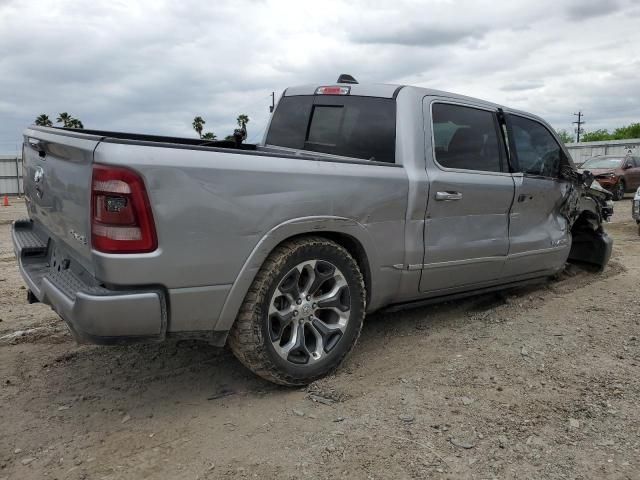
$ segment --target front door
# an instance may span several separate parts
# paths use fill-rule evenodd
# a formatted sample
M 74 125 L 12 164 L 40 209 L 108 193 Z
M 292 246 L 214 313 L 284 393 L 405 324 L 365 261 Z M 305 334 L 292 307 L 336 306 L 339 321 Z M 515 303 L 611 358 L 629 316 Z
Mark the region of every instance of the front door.
M 562 207 L 569 193 L 571 187 L 568 181 L 560 179 L 560 168 L 565 155 L 560 145 L 548 128 L 537 120 L 519 115 L 507 114 L 506 118 L 512 162 L 514 167 L 515 197 L 510 216 L 510 243 L 509 254 L 504 274 L 505 279 L 525 274 L 542 274 L 561 268 L 569 255 L 571 243 L 571 235 L 567 219 L 561 213 Z
M 507 168 L 506 153 L 495 109 L 452 101 L 428 99 L 424 103 L 425 125 L 431 125 L 433 131 L 427 131 L 427 170 L 430 184 L 424 230 L 425 248 L 420 284 L 421 292 L 438 293 L 493 281 L 500 278 L 509 248 L 508 226 L 510 209 L 514 194 L 513 179 Z

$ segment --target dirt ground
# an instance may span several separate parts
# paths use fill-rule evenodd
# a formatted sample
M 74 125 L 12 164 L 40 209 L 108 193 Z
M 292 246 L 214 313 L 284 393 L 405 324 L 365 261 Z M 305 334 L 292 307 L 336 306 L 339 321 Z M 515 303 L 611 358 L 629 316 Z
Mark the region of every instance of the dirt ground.
M 254 377 L 226 350 L 186 341 L 127 347 L 77 346 L 61 320 L 45 305 L 28 305 L 10 243 L 10 219 L 25 215 L 20 205 L 0 210 L 0 479 L 125 479 L 136 478 L 197 479 L 231 478 L 292 479 L 403 479 L 407 478 L 544 479 L 640 478 L 640 241 L 627 199 L 616 203 L 616 215 L 608 230 L 615 240 L 613 259 L 603 274 L 593 274 L 572 268 L 551 284 L 397 313 L 368 317 L 358 347 L 337 374 L 303 389 L 279 388 Z

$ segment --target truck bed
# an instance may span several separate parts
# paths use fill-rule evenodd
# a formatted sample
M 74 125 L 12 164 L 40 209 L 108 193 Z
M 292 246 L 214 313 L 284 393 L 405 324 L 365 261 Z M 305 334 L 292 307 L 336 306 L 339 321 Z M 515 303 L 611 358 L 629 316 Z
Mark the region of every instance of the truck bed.
M 18 234 L 35 234 L 43 247 L 36 257 L 23 261 L 25 269 L 41 272 L 27 282 L 38 299 L 54 306 L 74 326 L 76 337 L 94 342 L 111 342 L 99 327 L 103 316 L 75 314 L 93 304 L 102 313 L 107 298 L 129 307 L 143 295 L 149 311 L 136 314 L 141 323 L 127 336 L 161 338 L 166 334 L 198 335 L 204 332 L 223 343 L 249 281 L 268 253 L 282 240 L 312 228 L 315 233 L 338 231 L 370 248 L 369 262 L 373 271 L 385 270 L 384 281 L 371 286 L 380 288 L 380 295 L 367 306 L 374 309 L 397 291 L 399 271 L 390 267 L 404 260 L 404 230 L 409 180 L 401 165 L 270 146 L 242 145 L 237 149 L 235 143 L 104 131 L 32 127 L 25 131 L 25 189 L 30 220 L 20 226 Z M 92 248 L 92 172 L 105 167 L 135 171 L 144 181 L 157 235 L 157 249 L 138 253 L 106 253 Z M 77 296 L 75 301 L 65 294 L 67 281 L 57 273 L 57 257 L 81 283 L 83 296 L 94 286 L 101 288 L 98 298 Z M 377 235 L 394 241 L 381 252 L 373 245 Z M 92 329 L 75 321 L 82 318 L 92 324 Z
M 177 137 L 87 129 L 77 129 L 58 127 L 43 127 L 48 131 L 53 129 L 63 131 L 70 136 L 88 136 L 95 137 L 102 142 L 111 143 L 118 143 L 136 145 L 143 145 L 166 148 L 216 151 L 239 154 L 246 154 L 271 157 L 318 159 L 330 161 L 353 163 L 382 164 L 389 165 L 385 162 L 378 162 L 334 155 L 318 152 L 273 146 L 266 146 L 243 143 L 238 147 L 234 141 L 222 140 L 207 140 L 196 138 Z M 40 127 L 31 127 L 35 130 L 40 130 Z

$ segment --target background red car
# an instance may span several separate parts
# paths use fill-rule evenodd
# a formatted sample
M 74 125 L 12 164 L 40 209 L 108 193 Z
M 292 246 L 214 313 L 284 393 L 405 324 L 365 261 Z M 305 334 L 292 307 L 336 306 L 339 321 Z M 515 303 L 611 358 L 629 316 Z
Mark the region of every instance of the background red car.
M 615 200 L 621 200 L 625 193 L 635 191 L 640 185 L 640 157 L 628 155 L 627 156 L 613 155 L 604 155 L 590 158 L 581 165 L 581 170 L 586 170 L 591 171 L 597 181 L 606 189 L 612 192 Z

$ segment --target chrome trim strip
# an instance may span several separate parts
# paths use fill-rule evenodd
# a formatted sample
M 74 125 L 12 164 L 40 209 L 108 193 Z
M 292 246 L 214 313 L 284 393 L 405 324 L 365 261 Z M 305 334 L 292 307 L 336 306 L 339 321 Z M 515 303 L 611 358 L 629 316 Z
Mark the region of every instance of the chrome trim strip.
M 440 262 L 428 264 L 394 265 L 394 268 L 405 270 L 423 270 L 443 268 L 449 267 L 466 265 L 478 263 L 485 263 L 506 261 L 527 256 L 551 253 L 564 250 L 570 248 L 570 244 L 563 245 L 547 248 L 509 254 L 505 256 L 499 256 L 475 258 L 469 259 Z

